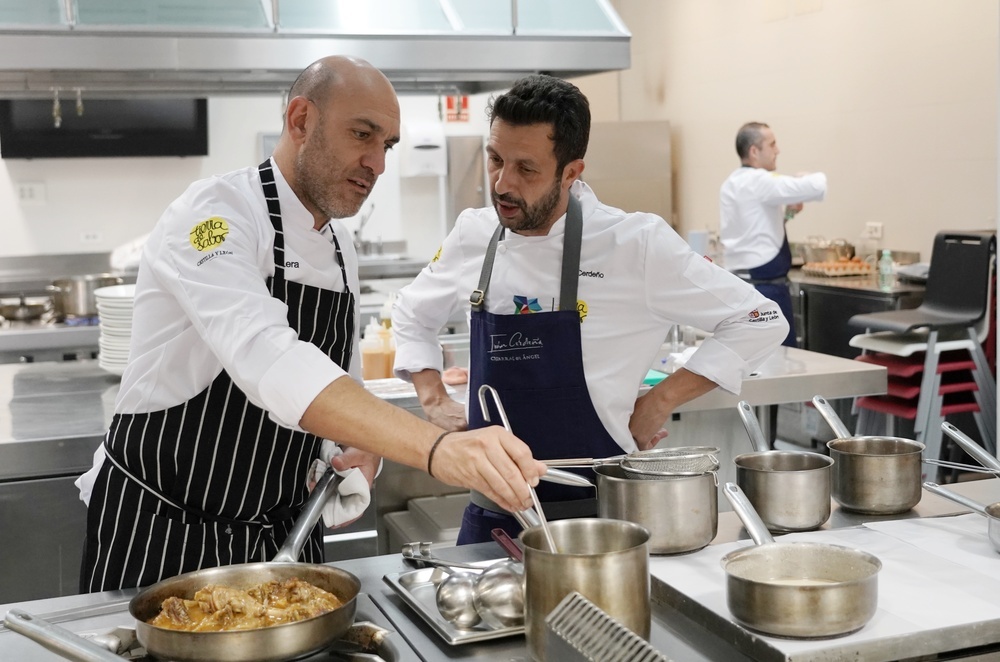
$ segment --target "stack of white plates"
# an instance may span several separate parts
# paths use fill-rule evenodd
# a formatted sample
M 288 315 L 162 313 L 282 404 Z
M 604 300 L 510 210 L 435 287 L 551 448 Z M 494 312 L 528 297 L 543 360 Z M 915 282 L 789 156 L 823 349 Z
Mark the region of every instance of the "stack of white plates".
M 99 366 L 107 371 L 117 375 L 122 375 L 128 360 L 130 339 L 132 330 L 132 319 L 135 287 L 132 283 L 99 288 L 94 293 L 99 316 L 100 329 L 99 344 Z

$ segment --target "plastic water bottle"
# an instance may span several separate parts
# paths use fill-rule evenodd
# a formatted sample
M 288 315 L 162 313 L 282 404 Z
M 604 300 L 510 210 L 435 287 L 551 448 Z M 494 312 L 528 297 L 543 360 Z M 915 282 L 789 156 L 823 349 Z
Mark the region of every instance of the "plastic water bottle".
M 891 251 L 887 249 L 882 249 L 881 256 L 878 262 L 878 285 L 881 290 L 887 290 L 891 289 L 895 282 L 893 261 Z

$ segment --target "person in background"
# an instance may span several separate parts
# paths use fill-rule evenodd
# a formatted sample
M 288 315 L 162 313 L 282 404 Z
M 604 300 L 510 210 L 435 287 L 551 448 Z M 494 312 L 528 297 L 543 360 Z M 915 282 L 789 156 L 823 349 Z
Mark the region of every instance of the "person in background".
M 792 258 L 784 224 L 802 210 L 804 202 L 822 200 L 826 192 L 826 176 L 822 173 L 802 174 L 791 176 L 775 173 L 779 151 L 773 131 L 765 123 L 751 122 L 740 127 L 736 139 L 736 150 L 742 165 L 724 181 L 720 191 L 720 239 L 723 246 L 724 266 L 752 285 L 765 296 L 777 302 L 789 323 L 788 334 L 782 344 L 797 347 L 791 298 L 787 276 Z
M 574 85 L 548 75 L 526 76 L 490 103 L 487 161 L 492 207 L 464 210 L 433 261 L 398 296 L 391 319 L 397 342 L 395 374 L 414 383 L 427 419 L 448 430 L 478 429 L 486 423 L 477 395 L 482 384 L 495 387 L 514 432 L 531 446 L 535 458 L 604 457 L 650 448 L 667 434 L 662 427 L 677 407 L 719 386 L 738 394 L 742 380 L 778 346 L 788 327 L 776 306 L 738 278 L 692 251 L 661 217 L 648 213 L 629 213 L 603 204 L 582 180 L 591 116 L 587 99 Z M 468 310 L 470 329 L 468 412 L 447 393 L 442 381 L 442 351 L 437 334 L 451 316 L 462 309 Z M 637 394 L 672 323 L 690 325 L 713 333 L 680 369 L 637 400 Z M 475 491 L 463 517 L 458 544 L 487 540 L 496 526 L 515 536 L 521 528 L 506 510 Z M 537 489 L 547 518 L 595 515 L 597 509 L 592 489 L 543 484 Z M 494 409 L 488 420 L 500 420 Z
M 453 434 L 368 394 L 359 383 L 357 257 L 347 228 L 338 219 L 356 214 L 385 168 L 385 153 L 398 142 L 400 121 L 397 97 L 386 76 L 365 61 L 339 56 L 320 59 L 302 72 L 290 90 L 281 137 L 272 156 L 259 165 L 193 183 L 163 214 L 144 246 L 137 277 L 129 363 L 123 375 L 112 423 L 92 469 L 80 480 L 81 496 L 90 504 L 81 580 L 83 592 L 140 586 L 200 568 L 270 559 L 281 545 L 308 494 L 310 469 L 326 439 L 345 445 L 342 454 L 330 460 L 335 470 L 360 470 L 370 487 L 381 455 L 428 472 L 449 484 L 485 491 L 513 509 L 531 504 L 529 488 L 546 469 L 519 439 L 499 427 Z M 302 553 L 306 562 L 323 562 L 321 530 L 318 525 Z

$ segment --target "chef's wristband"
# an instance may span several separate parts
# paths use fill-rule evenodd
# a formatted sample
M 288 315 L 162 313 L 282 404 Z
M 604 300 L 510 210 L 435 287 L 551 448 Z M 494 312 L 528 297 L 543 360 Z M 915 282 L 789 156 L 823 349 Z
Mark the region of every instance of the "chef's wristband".
M 428 454 L 427 467 L 427 474 L 434 478 L 432 471 L 432 461 L 438 446 L 445 436 L 451 433 L 451 431 L 445 431 L 439 435 L 433 443 Z

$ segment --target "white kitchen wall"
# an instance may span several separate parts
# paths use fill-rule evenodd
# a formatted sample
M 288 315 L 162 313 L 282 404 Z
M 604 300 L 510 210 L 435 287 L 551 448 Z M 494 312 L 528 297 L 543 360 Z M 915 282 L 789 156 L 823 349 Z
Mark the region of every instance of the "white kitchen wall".
M 209 99 L 209 155 L 205 157 L 167 158 L 99 158 L 0 160 L 0 257 L 50 254 L 107 252 L 149 231 L 166 206 L 195 180 L 260 162 L 260 134 L 281 132 L 281 95 L 245 97 L 224 96 Z M 386 170 L 362 211 L 374 204 L 374 212 L 363 230 L 364 239 L 406 242 L 410 256 L 430 259 L 443 239 L 443 205 L 438 177 L 399 178 L 399 148 L 391 151 Z M 437 96 L 404 96 L 400 98 L 402 121 L 439 121 Z M 446 134 L 487 133 L 484 110 L 489 94 L 471 97 L 470 122 L 446 123 Z M 27 204 L 18 198 L 18 185 L 25 183 L 42 184 L 45 200 Z M 358 216 L 344 221 L 352 229 L 357 228 Z
M 884 245 L 894 249 L 917 250 L 928 260 L 934 234 L 941 229 L 996 228 L 997 193 L 998 1 L 987 0 L 611 0 L 633 35 L 631 68 L 625 72 L 588 77 L 579 83 L 595 103 L 595 120 L 669 120 L 672 131 L 675 208 L 680 231 L 718 228 L 718 186 L 738 164 L 733 142 L 739 125 L 752 120 L 767 122 L 773 127 L 781 150 L 777 165 L 782 172 L 825 171 L 830 179 L 827 201 L 811 205 L 787 227 L 791 240 L 802 240 L 813 233 L 856 240 L 868 220 L 884 223 Z

